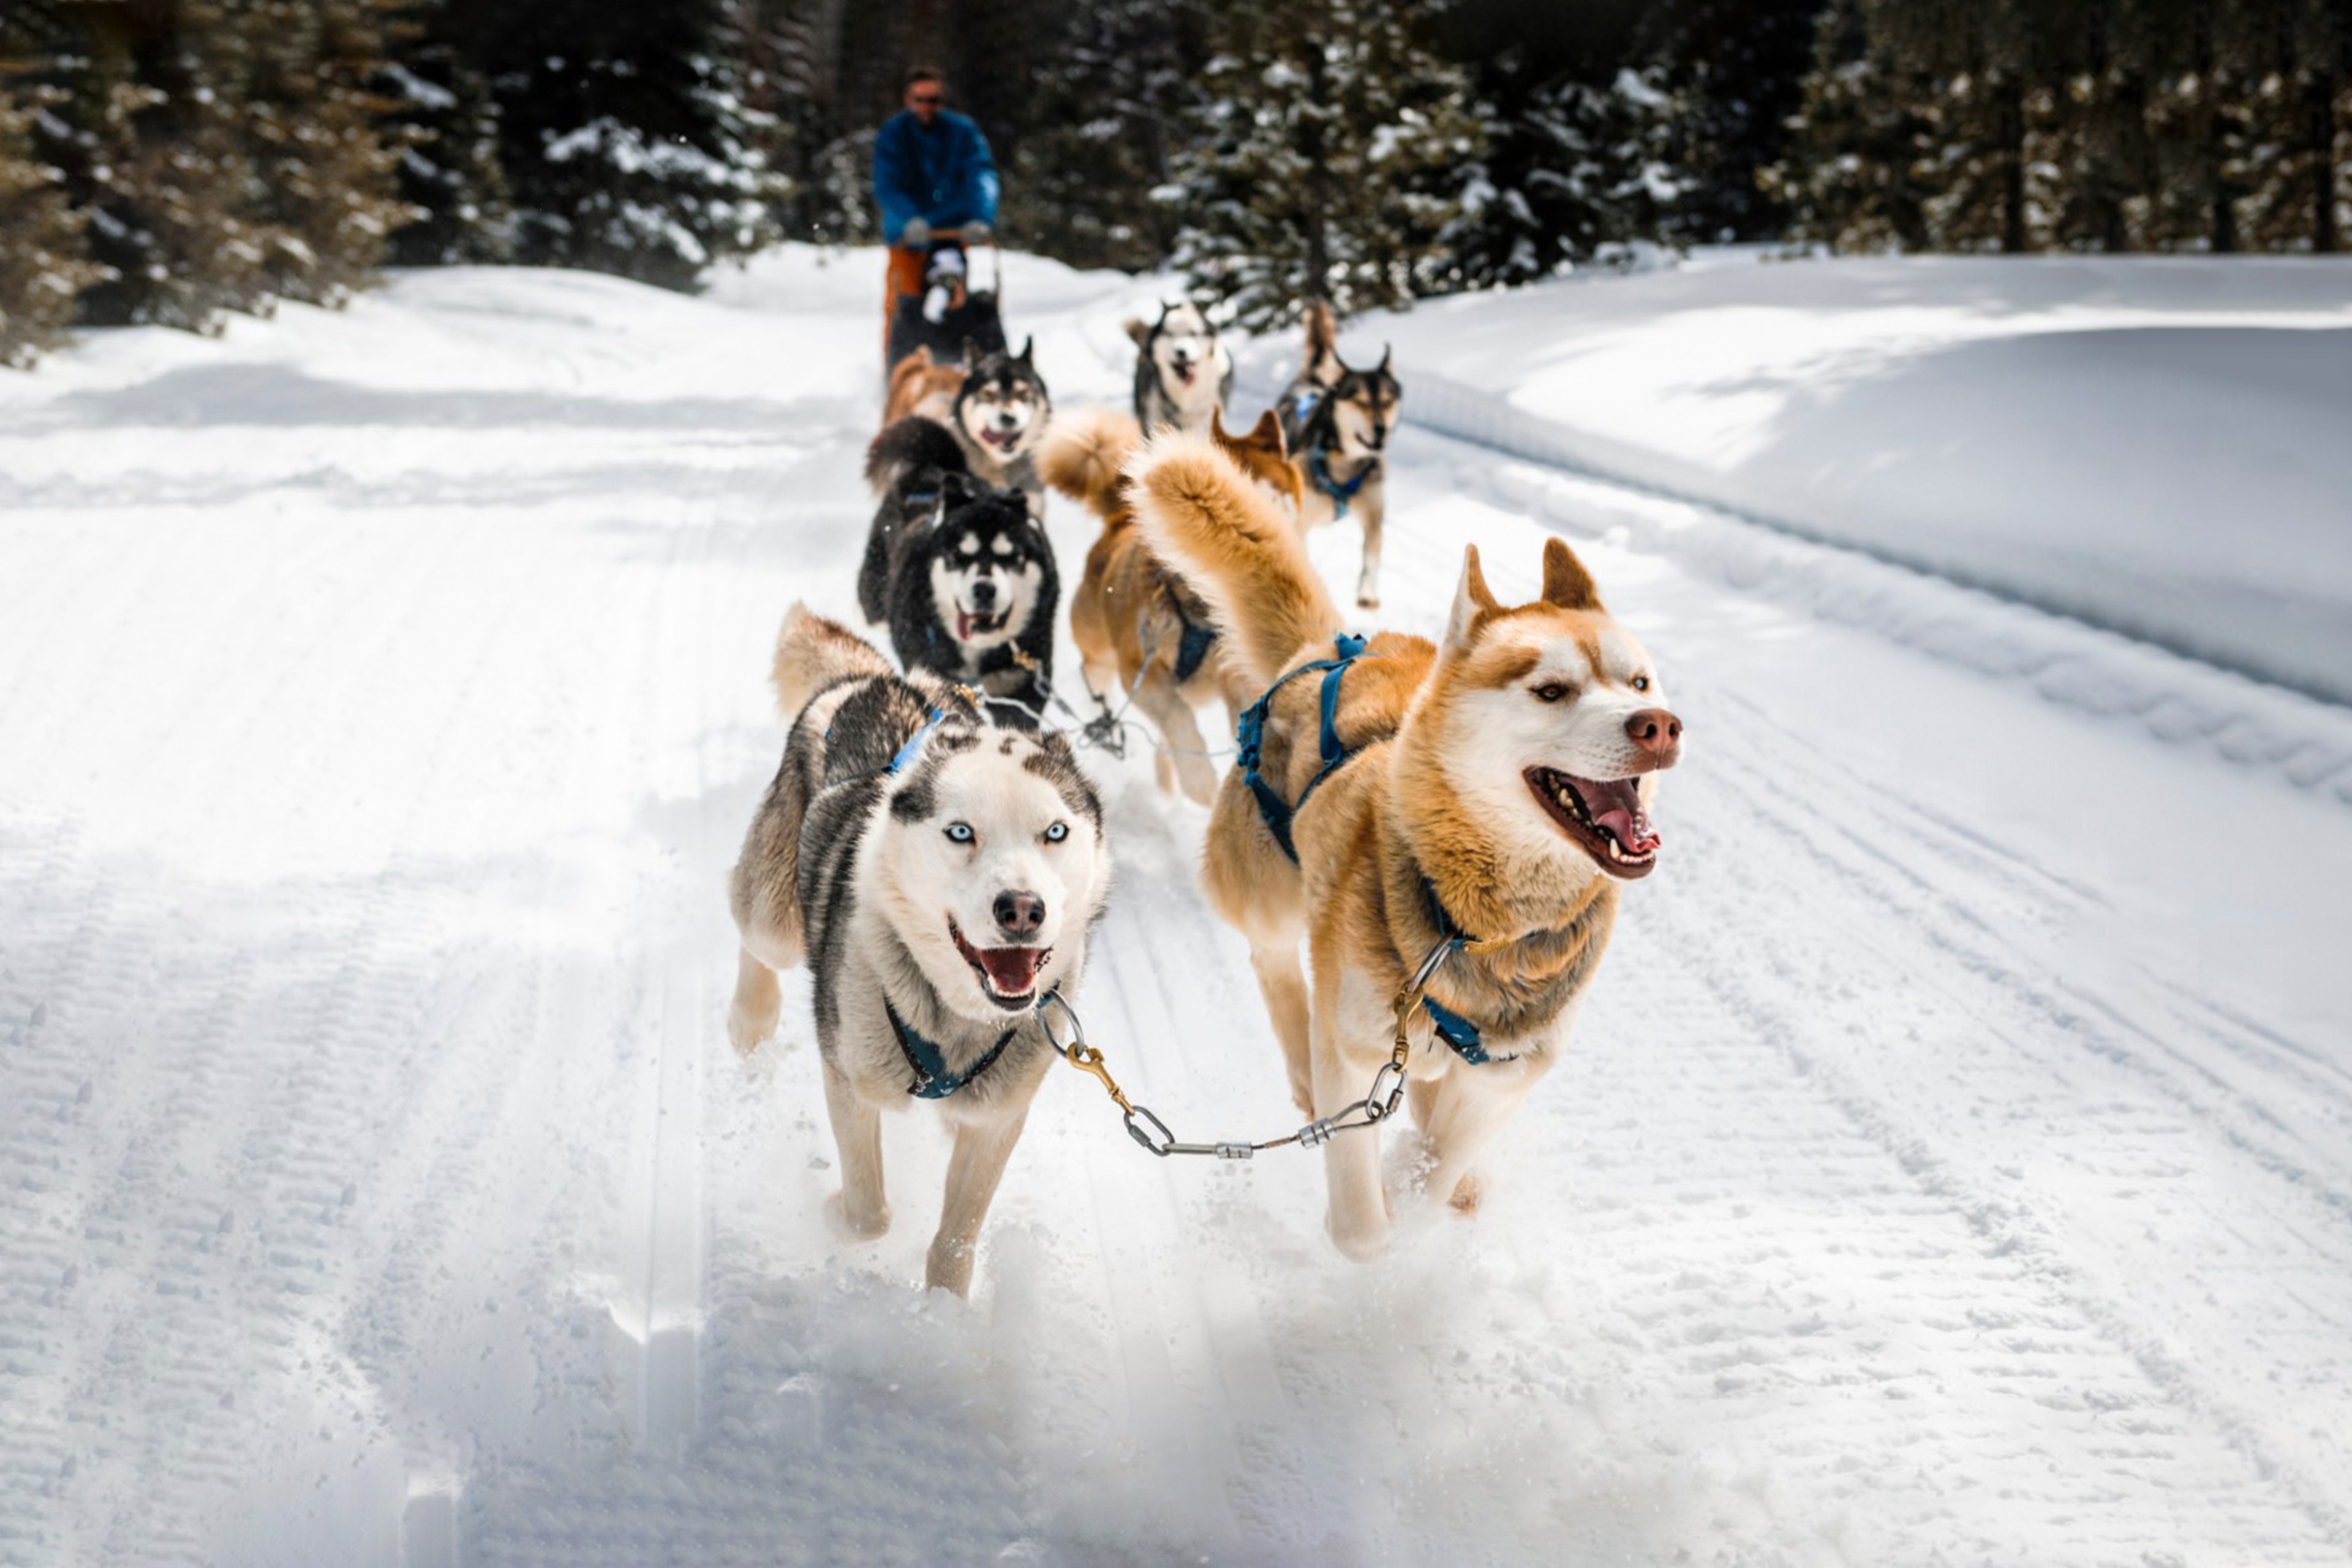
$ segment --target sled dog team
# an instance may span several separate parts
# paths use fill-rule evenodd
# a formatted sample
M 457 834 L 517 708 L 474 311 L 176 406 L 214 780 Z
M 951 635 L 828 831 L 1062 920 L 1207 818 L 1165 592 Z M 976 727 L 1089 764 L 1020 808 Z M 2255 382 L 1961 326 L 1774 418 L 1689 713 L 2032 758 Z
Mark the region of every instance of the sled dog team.
M 1655 774 L 1677 762 L 1681 733 L 1654 664 L 1562 540 L 1547 541 L 1537 601 L 1500 604 L 1468 547 L 1441 641 L 1379 630 L 1359 637 L 1307 557 L 1305 532 L 1352 515 L 1363 529 L 1358 608 L 1376 608 L 1387 447 L 1402 395 L 1387 354 L 1369 371 L 1341 362 L 1328 309 L 1309 305 L 1302 368 L 1276 407 L 1238 437 L 1223 423 L 1233 359 L 1203 310 L 1186 301 L 1129 327 L 1138 347 L 1133 416 L 1099 408 L 1055 416 L 1028 345 L 946 366 L 920 353 L 897 369 L 866 472 L 879 499 L 856 588 L 866 620 L 887 626 L 898 668 L 852 630 L 795 605 L 782 626 L 772 675 L 791 733 L 730 879 L 742 954 L 728 1032 L 747 1054 L 777 1026 L 780 970 L 810 963 L 822 1072 L 842 1181 L 828 1215 L 841 1233 L 872 1238 L 887 1229 L 880 1114 L 929 1100 L 953 1137 L 941 1216 L 927 1257 L 927 1284 L 967 1294 L 984 1215 L 1057 1046 L 1045 1023 L 1049 997 L 1073 1002 L 1110 880 L 1101 800 L 1066 735 L 1045 725 L 1060 584 L 1040 519 L 1045 487 L 1084 503 L 1102 525 L 1071 598 L 1070 623 L 1088 688 L 1151 719 L 1160 784 L 1211 806 L 1202 876 L 1210 901 L 1246 939 L 1297 1107 L 1312 1121 L 1339 1114 L 1403 1051 L 1406 1105 L 1424 1143 L 1427 1192 L 1466 1213 L 1481 1199 L 1480 1154 L 1562 1052 L 1609 940 L 1622 888 L 1656 865 Z M 1391 1224 L 1376 1128 L 1322 1139 L 1332 1240 L 1351 1258 L 1378 1255 Z M 1220 778 L 1192 714 L 1213 699 L 1235 724 L 1240 752 Z

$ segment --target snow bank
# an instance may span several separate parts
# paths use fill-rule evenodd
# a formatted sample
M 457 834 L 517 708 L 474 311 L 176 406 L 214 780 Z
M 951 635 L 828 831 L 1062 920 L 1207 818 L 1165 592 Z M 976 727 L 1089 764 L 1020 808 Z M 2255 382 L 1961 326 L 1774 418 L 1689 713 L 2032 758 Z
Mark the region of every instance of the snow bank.
M 2340 702 L 2352 698 L 2352 260 L 2299 258 L 1897 258 L 1715 266 L 1433 302 L 1406 316 L 1360 321 L 1349 335 L 1357 355 L 1393 341 L 1416 422 L 1504 449 L 1714 504 Z

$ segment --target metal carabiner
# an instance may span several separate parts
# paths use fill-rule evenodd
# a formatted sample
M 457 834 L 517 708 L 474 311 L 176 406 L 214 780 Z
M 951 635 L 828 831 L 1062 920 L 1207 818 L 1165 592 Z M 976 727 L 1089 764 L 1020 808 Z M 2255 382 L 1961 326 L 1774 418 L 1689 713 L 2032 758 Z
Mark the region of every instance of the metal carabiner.
M 1147 1107 L 1123 1102 L 1126 1131 L 1139 1144 L 1155 1155 L 1164 1158 L 1169 1156 L 1175 1143 L 1172 1131 Z M 1138 1124 L 1139 1121 L 1150 1125 L 1150 1132 Z

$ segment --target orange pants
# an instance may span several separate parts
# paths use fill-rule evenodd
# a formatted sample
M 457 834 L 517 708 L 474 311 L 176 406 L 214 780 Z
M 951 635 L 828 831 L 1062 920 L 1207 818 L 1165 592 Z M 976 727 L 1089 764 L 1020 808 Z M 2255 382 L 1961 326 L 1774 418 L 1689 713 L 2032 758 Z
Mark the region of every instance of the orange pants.
M 919 294 L 922 289 L 929 261 L 927 249 L 894 247 L 889 249 L 886 280 L 884 337 L 886 377 L 891 367 L 889 361 L 889 341 L 898 300 L 905 296 Z

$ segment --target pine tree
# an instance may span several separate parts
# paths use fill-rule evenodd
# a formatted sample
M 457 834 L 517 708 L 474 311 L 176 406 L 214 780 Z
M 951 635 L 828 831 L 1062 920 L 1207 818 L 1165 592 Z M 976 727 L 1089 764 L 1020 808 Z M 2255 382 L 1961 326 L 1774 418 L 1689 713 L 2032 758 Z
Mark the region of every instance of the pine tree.
M 1693 184 L 1669 155 L 1683 103 L 1662 88 L 1659 71 L 1620 70 L 1613 81 L 1600 88 L 1566 76 L 1531 82 L 1522 56 L 1512 50 L 1481 72 L 1487 153 L 1471 170 L 1461 216 L 1449 232 L 1450 245 L 1464 287 L 1513 286 L 1549 276 L 1631 241 L 1663 237 Z
M 1028 98 L 1025 127 L 1006 162 L 1003 226 L 1024 245 L 1076 266 L 1148 268 L 1166 260 L 1175 242 L 1178 212 L 1154 195 L 1171 183 L 1176 144 L 1204 106 L 1200 82 L 1207 58 L 1208 8 L 1197 0 L 1088 0 L 1066 9 Z
M 1762 182 L 1762 172 L 1780 163 L 1790 150 L 1793 118 L 1799 113 L 1822 0 L 1667 0 L 1652 10 L 1636 48 L 1650 61 L 1647 70 L 1674 104 L 1664 161 L 1681 172 L 1687 184 L 1666 220 L 1667 232 L 1692 244 L 1778 238 L 1790 216 Z
M 2243 162 L 2245 227 L 2253 245 L 2265 248 L 2335 252 L 2344 247 L 2352 221 L 2352 22 L 2339 0 L 2263 0 L 2249 6 L 2243 23 L 2262 73 L 2249 107 L 2249 150 Z
M 1295 318 L 1306 299 L 1325 297 L 1343 314 L 1394 304 L 1455 283 L 1445 240 L 1468 195 L 1485 142 L 1462 70 L 1436 58 L 1416 37 L 1406 0 L 1264 0 L 1263 4 L 1225 8 L 1216 16 L 1203 83 L 1209 101 L 1195 127 L 1199 139 L 1174 164 L 1185 220 L 1176 258 L 1195 284 L 1227 299 L 1243 325 L 1260 329 Z
M 514 216 L 499 152 L 499 111 L 479 61 L 478 7 L 435 0 L 413 0 L 387 9 L 384 61 L 373 85 L 386 107 L 381 117 L 398 158 L 398 196 L 416 216 L 391 235 L 388 259 L 404 266 L 505 262 L 515 249 Z
M 620 0 L 542 0 L 501 8 L 486 20 L 485 55 L 499 106 L 501 157 L 516 207 L 518 261 L 609 271 L 674 289 L 689 289 L 711 262 L 756 248 L 774 234 L 773 202 L 785 189 L 765 154 L 775 125 L 745 100 L 740 26 L 732 0 L 685 0 L 656 7 Z
M 1872 36 L 1863 0 L 1834 0 L 1817 21 L 1812 68 L 1807 77 L 1788 156 L 1762 173 L 1766 192 L 1790 213 L 1793 237 L 1822 242 L 1841 252 L 1925 249 L 1931 244 L 1927 211 L 1934 188 L 1923 175 L 1935 133 L 1931 83 Z
M 397 150 L 381 133 L 376 121 L 390 106 L 364 85 L 383 69 L 383 42 L 373 17 L 359 0 L 232 0 L 226 30 L 245 48 L 245 92 L 238 109 L 252 174 L 251 213 L 269 236 L 267 263 L 271 286 L 279 298 L 338 307 L 367 281 L 383 258 L 389 234 L 413 215 L 396 195 Z
M 86 258 L 82 218 L 67 205 L 60 172 L 35 158 L 31 134 L 36 110 L 45 94 L 13 85 L 0 75 L 0 366 L 23 368 L 55 342 L 74 316 L 78 293 L 101 275 Z

